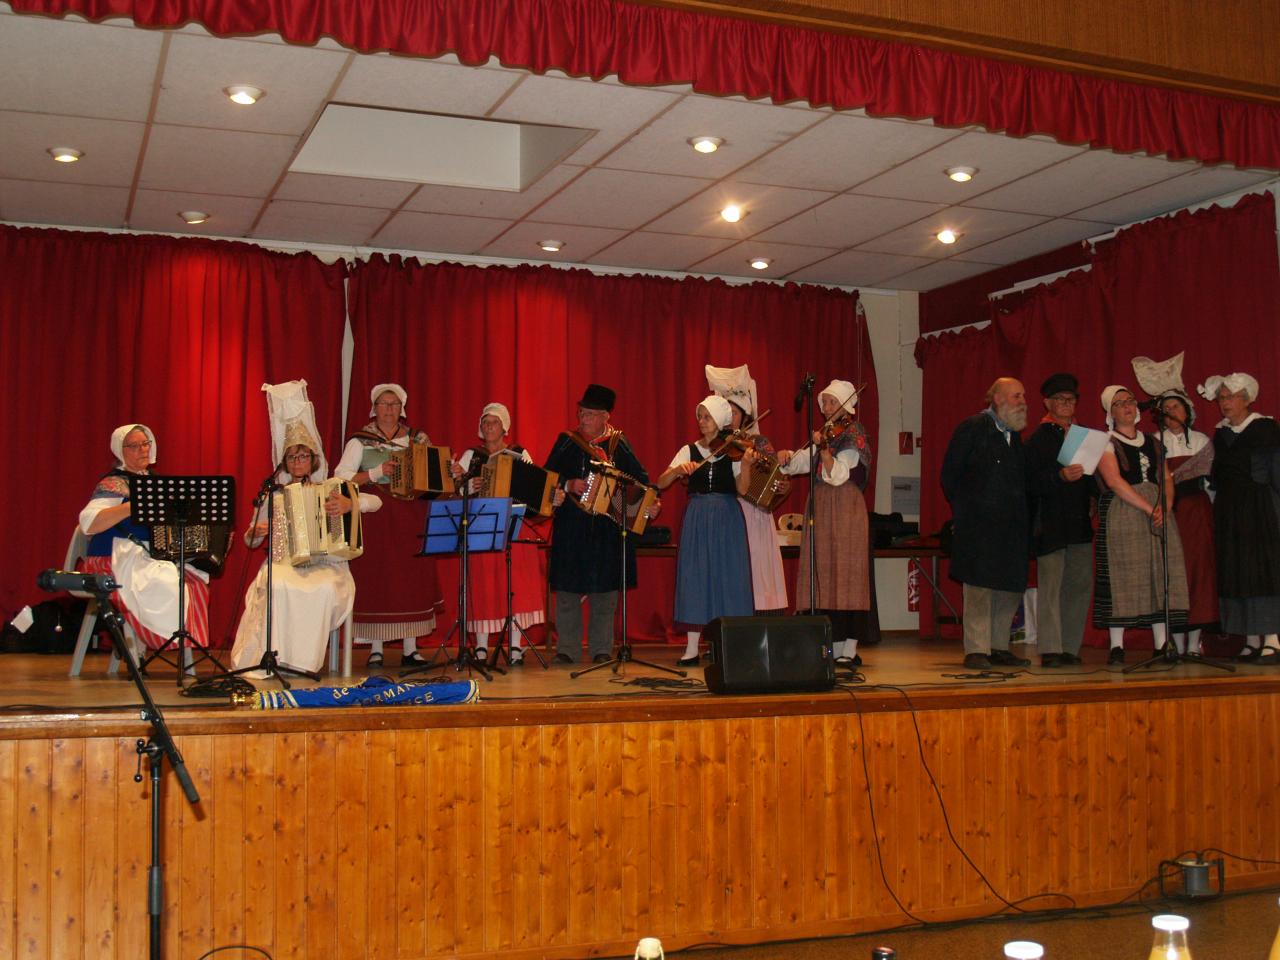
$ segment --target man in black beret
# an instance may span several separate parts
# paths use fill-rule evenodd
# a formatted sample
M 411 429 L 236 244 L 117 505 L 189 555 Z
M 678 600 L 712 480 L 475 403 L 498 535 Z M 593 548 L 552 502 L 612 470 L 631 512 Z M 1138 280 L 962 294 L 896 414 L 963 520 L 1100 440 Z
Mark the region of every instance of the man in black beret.
M 583 601 L 589 606 L 588 653 L 596 663 L 611 658 L 614 638 L 614 618 L 622 570 L 618 525 L 607 517 L 589 513 L 572 503 L 557 508 L 553 521 L 548 580 L 556 601 L 557 663 L 576 663 L 581 655 Z M 622 471 L 647 484 L 648 476 L 622 432 L 609 428 L 609 420 L 617 397 L 613 390 L 599 384 L 589 384 L 577 406 L 577 425 L 573 431 L 561 433 L 549 454 L 544 468 L 557 472 L 566 497 L 579 497 L 585 492 L 591 460 L 609 459 Z M 636 585 L 636 564 L 632 540 L 628 540 L 626 562 L 626 588 Z
M 1061 466 L 1056 459 L 1072 423 L 1078 399 L 1078 381 L 1071 373 L 1056 373 L 1045 380 L 1040 389 L 1047 414 L 1026 442 L 1027 481 L 1032 525 L 1032 544 L 1037 563 L 1038 644 L 1043 668 L 1081 664 L 1080 651 L 1091 594 L 1093 574 L 1092 525 L 1090 515 L 1090 485 L 1080 465 Z

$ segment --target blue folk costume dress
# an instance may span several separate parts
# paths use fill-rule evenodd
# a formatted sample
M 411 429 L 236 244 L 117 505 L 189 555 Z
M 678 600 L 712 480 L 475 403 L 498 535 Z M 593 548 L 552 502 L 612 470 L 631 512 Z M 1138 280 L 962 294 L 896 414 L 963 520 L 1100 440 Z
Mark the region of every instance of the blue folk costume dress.
M 672 459 L 671 468 L 688 461 L 702 464 L 687 478 L 688 499 L 678 549 L 674 613 L 675 623 L 687 627 L 701 627 L 719 616 L 751 616 L 754 611 L 750 558 L 743 512 L 738 502 L 735 476 L 740 466 L 723 457 L 709 457 L 711 449 L 691 442 Z

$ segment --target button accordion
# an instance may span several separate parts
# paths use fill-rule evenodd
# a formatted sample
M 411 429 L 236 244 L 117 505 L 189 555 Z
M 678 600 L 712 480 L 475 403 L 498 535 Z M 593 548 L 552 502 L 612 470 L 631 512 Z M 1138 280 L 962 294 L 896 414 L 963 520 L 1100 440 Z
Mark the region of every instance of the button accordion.
M 631 534 L 642 535 L 648 525 L 648 509 L 656 502 L 658 494 L 656 488 L 645 484 L 611 465 L 593 465 L 591 474 L 585 478 L 586 488 L 580 496 L 569 498 L 574 504 L 588 513 L 607 517 L 616 524 L 625 525 Z
M 510 498 L 516 502 L 527 505 L 528 512 L 542 516 L 548 516 L 553 512 L 552 502 L 559 476 L 557 472 L 545 470 L 512 455 L 497 455 L 482 467 L 479 496 L 484 497 Z
M 776 456 L 765 455 L 751 465 L 748 489 L 744 498 L 756 506 L 769 512 L 776 508 L 786 495 L 784 491 L 788 479 L 783 472 Z
M 231 524 L 187 524 L 185 530 L 185 555 L 188 565 L 211 575 L 219 573 L 223 568 L 230 542 Z M 180 555 L 177 524 L 154 524 L 150 530 L 150 553 L 153 558 L 177 563 Z
M 285 555 L 292 566 L 304 566 L 318 561 L 327 556 L 343 560 L 353 559 L 363 554 L 363 547 L 358 488 L 353 484 L 337 477 L 315 483 L 292 482 L 282 489 L 286 536 Z M 331 516 L 325 512 L 325 502 L 334 491 L 353 501 L 350 513 Z
M 390 489 L 392 495 L 404 499 L 416 499 L 424 495 L 433 496 L 446 493 L 451 494 L 455 492 L 455 483 L 450 473 L 451 450 L 446 446 L 433 446 L 425 443 L 411 442 L 408 447 L 391 451 L 388 457 Z

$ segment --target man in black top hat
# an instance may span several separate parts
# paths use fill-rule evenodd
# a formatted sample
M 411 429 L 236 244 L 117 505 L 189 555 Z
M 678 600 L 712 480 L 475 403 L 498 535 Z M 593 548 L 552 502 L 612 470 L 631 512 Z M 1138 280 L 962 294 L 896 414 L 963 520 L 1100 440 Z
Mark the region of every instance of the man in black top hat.
M 1074 416 L 1078 395 L 1078 379 L 1070 373 L 1056 373 L 1045 380 L 1040 389 L 1047 414 L 1026 442 L 1025 453 L 1033 548 L 1037 561 L 1038 644 L 1043 668 L 1081 664 L 1079 655 L 1091 594 L 1093 574 L 1092 525 L 1090 515 L 1090 485 L 1080 465 L 1063 466 L 1056 460 Z
M 594 662 L 604 662 L 613 654 L 614 618 L 621 578 L 620 533 L 618 525 L 607 517 L 589 513 L 575 505 L 566 503 L 558 507 L 553 520 L 549 570 L 550 588 L 556 593 L 557 663 L 574 663 L 581 657 L 582 602 L 589 605 L 588 650 Z M 557 472 L 567 497 L 579 498 L 585 491 L 591 460 L 610 459 L 619 470 L 647 484 L 648 476 L 621 432 L 609 429 L 608 422 L 617 397 L 611 388 L 590 383 L 578 404 L 576 430 L 560 434 L 548 457 L 544 468 Z M 626 588 L 636 585 L 636 564 L 633 546 L 628 541 L 626 561 Z

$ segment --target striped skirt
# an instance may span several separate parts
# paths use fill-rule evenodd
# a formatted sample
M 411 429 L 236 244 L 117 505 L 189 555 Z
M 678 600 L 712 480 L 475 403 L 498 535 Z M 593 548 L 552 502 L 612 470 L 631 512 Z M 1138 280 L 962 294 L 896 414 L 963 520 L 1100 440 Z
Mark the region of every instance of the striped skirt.
M 1163 620 L 1164 580 L 1160 538 L 1145 513 L 1131 506 L 1107 490 L 1099 501 L 1099 530 L 1095 545 L 1094 626 L 1099 627 L 1146 627 Z M 1168 537 L 1170 625 L 1175 629 L 1185 629 L 1189 600 L 1182 545 L 1175 519 L 1170 515 L 1165 522 Z M 1153 483 L 1141 483 L 1133 489 L 1150 504 L 1156 503 L 1157 489 Z

